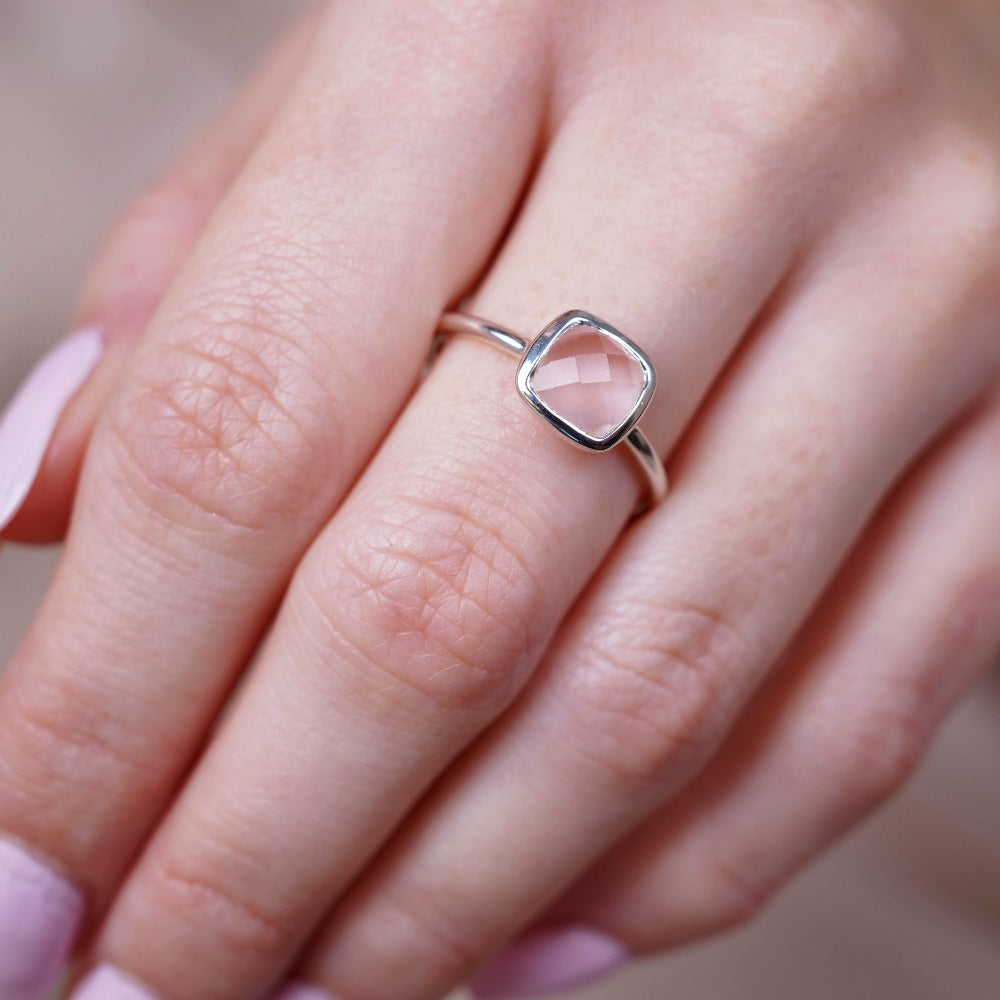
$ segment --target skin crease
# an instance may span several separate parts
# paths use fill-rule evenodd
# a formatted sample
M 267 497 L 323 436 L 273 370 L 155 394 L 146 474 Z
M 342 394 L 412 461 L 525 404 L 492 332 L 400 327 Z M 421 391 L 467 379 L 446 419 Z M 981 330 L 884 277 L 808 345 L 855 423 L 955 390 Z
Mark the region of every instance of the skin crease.
M 57 536 L 75 499 L 74 527 L 52 591 L 0 684 L 0 830 L 84 890 L 83 968 L 107 963 L 162 1000 L 261 998 L 296 976 L 344 1000 L 434 1000 L 527 929 L 573 928 L 575 962 L 665 949 L 747 919 L 797 867 L 891 794 L 917 763 L 942 715 L 998 649 L 1000 478 L 1000 15 L 990 2 L 829 0 L 374 4 L 336 0 L 296 30 L 250 91 L 117 229 L 90 281 L 84 316 L 134 318 L 69 411 L 34 491 L 6 538 Z M 472 311 L 530 333 L 566 307 L 586 307 L 619 327 L 652 354 L 663 385 L 643 424 L 669 461 L 674 490 L 658 509 L 626 528 L 636 480 L 624 460 L 580 455 L 512 401 L 510 359 L 455 341 L 410 396 L 437 314 L 468 295 Z M 135 219 L 170 218 L 168 265 L 153 253 L 121 285 L 125 248 L 155 242 Z M 205 739 L 265 630 L 268 636 L 222 724 Z M 74 499 L 75 470 L 92 442 Z

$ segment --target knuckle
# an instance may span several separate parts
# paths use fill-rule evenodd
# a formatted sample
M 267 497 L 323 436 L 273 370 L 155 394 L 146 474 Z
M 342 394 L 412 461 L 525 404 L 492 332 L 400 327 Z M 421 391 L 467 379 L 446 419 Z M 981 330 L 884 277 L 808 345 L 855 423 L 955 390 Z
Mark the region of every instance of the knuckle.
M 710 932 L 715 933 L 746 924 L 758 914 L 773 894 L 775 888 L 761 880 L 753 878 L 750 872 L 750 866 L 716 851 L 707 859 L 698 879 L 703 909 L 699 928 L 703 933 Z
M 476 933 L 481 923 L 457 916 L 455 905 L 444 906 L 445 900 L 438 888 L 414 885 L 408 881 L 405 887 L 388 885 L 383 891 L 375 923 L 380 929 L 379 935 L 365 934 L 365 927 L 358 927 L 358 933 L 368 941 L 378 938 L 380 965 L 389 960 L 400 966 L 399 973 L 410 982 L 414 966 L 419 967 L 428 980 L 439 987 L 441 983 L 459 981 L 481 962 L 489 944 L 483 932 Z
M 763 874 L 746 851 L 739 852 L 731 839 L 723 837 L 716 843 L 702 837 L 670 855 L 666 869 L 659 874 L 654 891 L 642 889 L 646 918 L 640 925 L 630 929 L 630 936 L 642 952 L 654 952 L 736 928 L 749 922 L 759 913 L 783 881 L 785 875 Z
M 852 120 L 869 118 L 878 108 L 893 104 L 913 91 L 919 78 L 919 60 L 914 59 L 913 46 L 899 18 L 882 5 L 853 0 L 780 0 L 762 5 L 762 17 L 751 24 L 752 38 L 741 38 L 731 53 L 737 64 L 730 77 L 742 82 L 738 93 L 732 95 L 749 134 L 763 137 L 776 136 L 782 145 L 790 132 L 800 138 L 803 121 L 825 130 L 849 128 Z M 773 65 L 782 65 L 782 73 L 775 77 Z
M 109 243 L 117 243 L 134 248 L 141 247 L 147 240 L 165 237 L 191 226 L 202 218 L 213 201 L 214 192 L 206 182 L 190 171 L 178 170 L 161 178 L 140 192 L 127 207 L 115 224 L 109 237 Z
M 214 202 L 213 192 L 208 182 L 189 171 L 175 171 L 139 194 L 115 222 L 102 244 L 87 278 L 83 298 L 88 312 L 102 316 L 106 322 L 137 331 L 146 325 L 173 273 L 207 217 Z
M 388 880 L 375 897 L 362 901 L 360 914 L 351 901 L 335 913 L 323 936 L 313 968 L 319 980 L 337 984 L 338 993 L 347 996 L 381 996 L 387 983 L 389 996 L 393 995 L 393 985 L 405 981 L 410 995 L 439 996 L 468 975 L 491 949 L 488 923 L 474 917 L 478 909 L 460 883 L 433 884 L 426 878 Z M 378 970 L 377 982 L 373 983 L 372 970 Z
M 855 797 L 862 807 L 874 806 L 887 799 L 897 791 L 916 768 L 929 740 L 931 723 L 928 712 L 917 704 L 919 699 L 913 697 L 908 705 L 902 693 L 897 691 L 892 695 L 894 706 L 877 711 L 872 708 L 856 719 L 852 727 L 838 736 L 838 746 L 833 755 L 836 783 Z
M 541 587 L 507 528 L 513 517 L 494 503 L 481 504 L 474 515 L 459 491 L 450 501 L 397 495 L 366 514 L 365 530 L 356 532 L 318 571 L 308 587 L 321 614 L 323 631 L 335 641 L 349 643 L 349 659 L 388 674 L 391 681 L 446 709 L 493 711 L 508 701 L 515 681 L 540 647 Z
M 202 222 L 212 203 L 212 192 L 192 174 L 177 172 L 156 181 L 136 196 L 114 223 L 103 244 L 101 254 L 117 267 L 122 268 L 127 276 L 135 270 L 137 262 L 146 262 L 152 260 L 151 247 L 160 248 L 156 256 L 161 255 L 163 246 L 173 246 L 179 239 L 190 237 Z
M 738 675 L 750 657 L 747 642 L 724 614 L 704 606 L 688 603 L 658 601 L 648 614 L 636 614 L 632 607 L 627 622 L 616 621 L 614 612 L 590 633 L 582 648 L 583 665 L 574 667 L 570 693 L 583 717 L 590 720 L 581 749 L 618 780 L 646 784 L 660 781 L 668 770 L 681 762 L 702 760 L 720 737 L 734 693 L 739 690 Z M 649 629 L 641 626 L 651 622 L 658 623 Z
M 140 740 L 111 708 L 103 692 L 85 692 L 77 682 L 73 684 L 50 677 L 44 669 L 37 669 L 25 683 L 12 686 L 3 704 L 3 715 L 0 727 L 0 750 L 7 794 L 13 794 L 32 803 L 27 814 L 44 826 L 50 813 L 57 819 L 71 809 L 77 820 L 67 833 L 84 852 L 93 826 L 88 819 L 109 808 L 119 810 L 123 803 L 155 797 L 159 791 L 159 772 L 155 758 L 150 752 L 148 739 Z
M 926 188 L 935 192 L 934 221 L 941 239 L 940 255 L 945 259 L 965 261 L 974 274 L 981 275 L 984 267 L 990 270 L 992 278 L 996 279 L 1000 254 L 1000 155 L 994 146 L 984 144 L 982 137 L 965 130 L 957 130 L 949 123 L 935 144 L 935 160 L 928 172 Z M 949 193 L 944 199 L 936 195 L 942 188 Z
M 300 350 L 263 318 L 245 315 L 182 343 L 159 345 L 154 363 L 136 375 L 124 400 L 112 411 L 110 427 L 115 443 L 119 445 L 123 478 L 144 503 L 158 510 L 176 504 L 243 527 L 264 528 L 263 520 L 281 517 L 288 509 L 310 503 L 320 488 L 329 442 L 301 417 L 313 408 L 321 390 Z
M 422 0 L 401 5 L 392 25 L 383 28 L 381 42 L 392 47 L 394 58 L 387 61 L 383 74 L 389 86 L 404 85 L 413 88 L 413 66 L 420 65 L 421 79 L 434 78 L 428 71 L 425 56 L 429 42 L 434 46 L 437 67 L 468 75 L 478 73 L 484 64 L 531 67 L 543 58 L 541 44 L 550 12 L 545 0 L 529 0 L 513 4 L 500 0 L 482 0 L 476 3 L 455 3 L 450 0 Z M 503 78 L 504 66 L 494 76 L 494 85 Z
M 812 0 L 789 4 L 796 12 L 790 23 L 792 49 L 801 56 L 793 65 L 802 72 L 796 83 L 813 85 L 807 91 L 818 103 L 831 105 L 833 111 L 859 112 L 897 95 L 913 77 L 915 66 L 908 37 L 902 27 L 902 21 L 884 5 L 855 0 Z
M 481 51 L 484 45 L 499 46 L 514 51 L 514 44 L 523 38 L 526 28 L 537 29 L 537 25 L 548 16 L 548 0 L 529 0 L 525 3 L 511 4 L 501 0 L 486 0 L 473 4 L 456 4 L 446 0 L 427 0 L 427 3 L 410 5 L 410 13 L 439 38 L 443 27 L 465 46 L 473 45 Z M 554 0 L 558 5 L 565 0 Z
M 1000 358 L 1000 340 L 996 335 L 996 316 L 1000 301 L 1000 154 L 967 128 L 951 123 L 937 124 L 913 162 L 918 183 L 907 192 L 905 233 L 914 247 L 909 277 L 916 289 L 933 288 L 932 310 L 897 343 L 902 350 L 901 361 L 918 380 L 933 372 L 948 371 L 963 379 L 970 377 L 977 386 L 993 376 Z M 925 238 L 932 231 L 934 240 Z
M 259 893 L 259 898 L 252 898 L 248 886 L 251 880 L 228 879 L 225 874 L 228 870 L 223 863 L 204 864 L 191 859 L 174 856 L 162 859 L 143 882 L 144 899 L 157 927 L 183 928 L 185 937 L 203 940 L 206 934 L 210 935 L 213 950 L 244 961 L 271 961 L 283 955 L 297 931 L 297 915 L 290 910 L 283 912 L 276 903 L 273 894 Z

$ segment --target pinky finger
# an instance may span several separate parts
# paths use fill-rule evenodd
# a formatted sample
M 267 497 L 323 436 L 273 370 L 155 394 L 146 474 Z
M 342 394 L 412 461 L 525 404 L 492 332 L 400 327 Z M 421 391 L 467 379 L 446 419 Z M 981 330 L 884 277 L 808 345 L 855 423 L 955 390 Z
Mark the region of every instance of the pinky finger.
M 77 330 L 39 363 L 0 419 L 0 536 L 20 542 L 47 542 L 59 539 L 66 528 L 82 458 L 99 414 L 134 345 L 215 208 L 251 154 L 296 78 L 312 36 L 315 13 L 310 10 L 293 25 L 242 93 L 167 172 L 134 200 L 112 229 L 91 266 L 78 314 Z
M 944 714 L 1000 650 L 1000 398 L 952 434 L 920 466 L 881 514 L 777 672 L 717 756 L 683 795 L 644 823 L 574 887 L 548 914 L 543 925 L 575 926 L 632 954 L 651 953 L 745 922 L 792 873 L 883 802 L 899 787 L 921 758 Z M 473 984 L 482 1000 L 535 993 L 552 963 L 565 964 L 546 944 L 567 939 L 541 928 L 525 936 L 481 971 Z

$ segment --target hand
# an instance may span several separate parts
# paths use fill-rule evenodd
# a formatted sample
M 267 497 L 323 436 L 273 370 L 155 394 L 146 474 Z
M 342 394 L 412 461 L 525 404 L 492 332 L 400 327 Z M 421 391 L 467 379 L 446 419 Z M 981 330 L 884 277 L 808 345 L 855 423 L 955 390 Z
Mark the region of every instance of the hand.
M 543 992 L 746 919 L 792 871 L 887 796 L 912 769 L 944 712 L 1000 646 L 1000 121 L 1000 17 L 991 3 L 793 0 L 470 4 L 333 2 L 297 29 L 237 106 L 123 221 L 94 271 L 81 320 L 107 348 L 59 424 L 56 444 L 7 534 L 25 538 L 58 534 L 85 442 L 90 441 L 64 558 L 42 609 L 0 684 L 0 998 L 34 1000 L 76 939 L 87 971 L 85 999 L 245 1000 L 296 981 L 288 996 L 336 995 L 341 1000 L 432 1000 L 471 975 L 483 998 Z M 625 456 L 577 452 L 516 399 L 509 357 L 456 339 L 411 396 L 440 312 L 467 295 L 469 310 L 531 335 L 561 310 L 583 307 L 614 323 L 652 355 L 661 385 L 642 423 L 669 462 L 673 487 L 665 502 L 628 524 L 640 485 Z M 38 455 L 74 381 L 38 378 L 13 413 L 47 415 Z

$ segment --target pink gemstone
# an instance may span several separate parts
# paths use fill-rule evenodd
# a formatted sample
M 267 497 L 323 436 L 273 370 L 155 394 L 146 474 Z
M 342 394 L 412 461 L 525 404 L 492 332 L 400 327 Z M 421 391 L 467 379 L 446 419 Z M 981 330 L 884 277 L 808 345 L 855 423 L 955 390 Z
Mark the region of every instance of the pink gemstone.
M 604 439 L 628 418 L 641 398 L 645 387 L 644 372 L 638 361 L 608 336 L 587 324 L 572 328 L 555 339 L 534 370 L 530 380 L 531 388 L 540 401 L 559 418 L 594 439 Z

